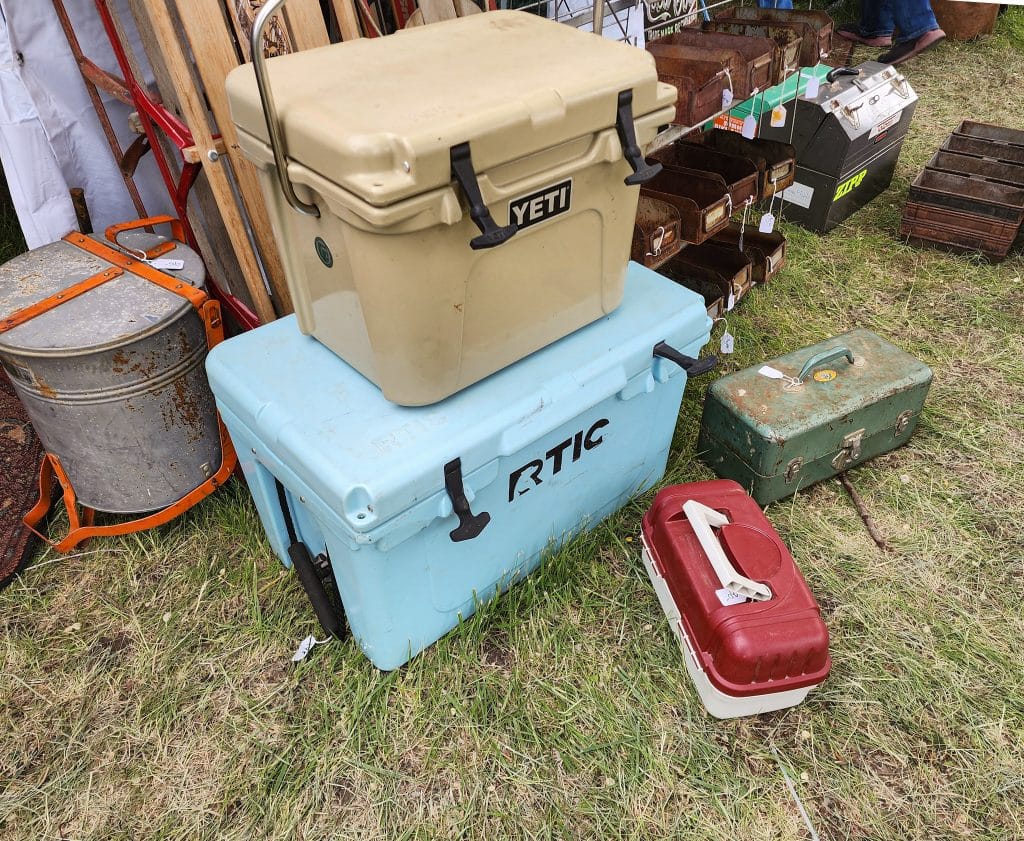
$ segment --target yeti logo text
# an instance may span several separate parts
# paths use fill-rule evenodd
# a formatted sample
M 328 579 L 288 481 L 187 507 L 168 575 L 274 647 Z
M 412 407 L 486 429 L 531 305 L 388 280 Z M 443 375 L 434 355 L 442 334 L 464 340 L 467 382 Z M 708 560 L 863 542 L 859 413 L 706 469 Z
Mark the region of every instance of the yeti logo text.
M 572 180 L 570 179 L 532 194 L 513 200 L 509 204 L 509 221 L 517 225 L 518 229 L 523 229 L 555 216 L 566 212 L 570 209 L 571 199 Z
M 861 171 L 838 186 L 835 194 L 834 201 L 839 200 L 861 185 L 868 171 L 866 168 Z
M 597 435 L 598 431 L 607 426 L 610 422 L 603 418 L 593 423 L 589 429 L 579 431 L 550 449 L 545 454 L 545 458 L 550 466 L 550 475 L 554 476 L 562 470 L 563 466 L 570 458 L 569 453 L 571 447 L 571 461 L 575 462 L 579 460 L 583 452 L 593 450 L 603 442 L 603 435 Z M 522 495 L 543 482 L 542 475 L 545 469 L 545 460 L 537 458 L 510 473 L 508 498 L 509 502 Z M 517 488 L 524 476 L 527 480 L 522 488 Z

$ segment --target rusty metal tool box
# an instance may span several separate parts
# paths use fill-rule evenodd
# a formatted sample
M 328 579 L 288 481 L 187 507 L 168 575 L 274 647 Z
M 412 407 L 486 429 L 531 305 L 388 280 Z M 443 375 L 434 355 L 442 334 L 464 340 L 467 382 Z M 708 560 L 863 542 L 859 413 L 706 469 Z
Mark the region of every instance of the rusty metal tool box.
M 679 211 L 673 206 L 657 199 L 641 195 L 638 206 L 631 251 L 631 259 L 649 268 L 654 268 L 673 256 L 682 248 L 682 241 Z
M 723 60 L 717 57 L 697 59 L 678 54 L 678 51 L 653 48 L 654 44 L 648 44 L 648 50 L 654 56 L 659 80 L 675 87 L 678 92 L 674 124 L 686 126 L 696 126 L 711 118 L 723 109 L 725 91 L 734 96 L 730 76 Z
M 965 120 L 953 131 L 955 135 L 970 137 L 1024 148 L 1024 130 L 973 121 Z
M 928 366 L 870 331 L 859 329 L 718 379 L 708 388 L 697 447 L 700 458 L 722 477 L 738 481 L 763 506 L 907 443 L 918 422 L 933 375 Z
M 1009 163 L 1004 161 L 988 159 L 946 151 L 939 149 L 926 165 L 926 169 L 979 178 L 1016 187 L 1024 187 L 1024 165 Z
M 668 168 L 717 174 L 723 178 L 735 209 L 739 208 L 749 201 L 755 201 L 758 197 L 759 172 L 755 164 L 746 158 L 718 151 L 702 145 L 682 143 L 678 141 L 654 153 L 652 157 Z
M 1020 165 L 1024 165 L 1024 148 L 1015 145 L 955 134 L 952 134 L 944 143 L 941 148 L 946 151 L 976 156 Z
M 981 253 L 994 263 L 1006 259 L 1021 231 L 1021 225 L 1010 222 L 1003 222 L 984 216 L 960 212 L 942 207 L 910 201 L 905 205 L 900 226 L 900 234 L 915 243 L 937 246 L 956 253 Z
M 797 71 L 802 65 L 802 37 L 797 28 L 780 24 L 755 22 L 731 17 L 717 17 L 712 20 L 702 22 L 703 32 L 716 32 L 770 40 L 773 45 L 772 76 L 772 84 L 781 84 L 788 75 Z
M 785 265 L 786 243 L 785 235 L 778 231 L 770 233 L 762 233 L 755 227 L 749 225 L 745 228 L 738 222 L 733 222 L 707 242 L 711 244 L 739 249 L 750 259 L 752 266 L 751 280 L 753 284 L 766 283 Z
M 756 6 L 734 6 L 715 15 L 716 19 L 730 18 L 755 22 L 772 23 L 794 28 L 801 37 L 801 51 L 800 60 L 802 67 L 814 67 L 829 55 L 832 49 L 833 21 L 830 15 L 823 11 L 764 8 Z
M 710 279 L 722 289 L 726 310 L 730 310 L 747 294 L 752 284 L 752 262 L 749 256 L 737 248 L 726 245 L 715 244 L 711 239 L 701 244 L 688 246 L 672 259 L 675 270 L 684 272 L 688 275 Z
M 1005 222 L 1019 226 L 1024 220 L 1024 188 L 943 172 L 925 169 L 916 178 L 909 190 L 909 202 L 930 205 L 990 219 L 996 222 Z
M 733 481 L 717 480 L 666 487 L 658 493 L 642 520 L 643 563 L 684 658 L 685 665 L 704 706 L 714 717 L 729 718 L 783 709 L 800 703 L 830 672 L 829 635 L 815 600 L 790 552 L 757 504 Z
M 720 273 L 714 274 L 698 270 L 687 264 L 678 263 L 672 258 L 660 265 L 657 272 L 665 277 L 703 297 L 708 316 L 713 319 L 721 317 L 726 310 L 726 303 L 731 289 Z
M 523 12 L 497 11 L 404 30 L 385 38 L 364 38 L 265 59 L 260 43 L 254 50 L 255 64 L 233 69 L 225 82 L 243 153 L 258 167 L 301 331 L 316 337 L 383 390 L 385 398 L 402 405 L 425 405 L 445 398 L 612 311 L 621 300 L 640 184 L 656 172 L 640 152 L 675 115 L 676 90 L 659 81 L 649 53 Z
M 866 62 L 855 68 L 839 68 L 830 72 L 815 99 L 803 97 L 797 100 L 784 125 L 772 127 L 770 112 L 761 116 L 759 135 L 765 138 L 792 142 L 796 151 L 797 171 L 794 183 L 785 191 L 785 218 L 819 232 L 829 231 L 886 189 L 890 183 L 919 98 L 897 68 L 875 62 Z
M 679 210 L 683 240 L 690 243 L 700 243 L 727 225 L 733 209 L 724 180 L 719 176 L 698 177 L 675 170 L 664 169 L 652 179 L 641 187 L 641 194 L 666 202 Z
M 728 154 L 744 157 L 751 161 L 757 169 L 759 177 L 758 188 L 758 199 L 766 199 L 788 188 L 794 181 L 796 169 L 796 150 L 791 144 L 778 140 L 767 139 L 762 137 L 748 139 L 736 132 L 716 128 L 693 137 L 682 138 L 679 143 L 699 145 Z
M 656 63 L 658 58 L 713 61 L 727 68 L 734 101 L 746 99 L 769 86 L 779 82 L 773 76 L 775 48 L 774 42 L 766 38 L 750 38 L 729 33 L 704 31 L 698 29 L 684 28 L 678 31 L 649 42 L 646 49 L 655 56 Z

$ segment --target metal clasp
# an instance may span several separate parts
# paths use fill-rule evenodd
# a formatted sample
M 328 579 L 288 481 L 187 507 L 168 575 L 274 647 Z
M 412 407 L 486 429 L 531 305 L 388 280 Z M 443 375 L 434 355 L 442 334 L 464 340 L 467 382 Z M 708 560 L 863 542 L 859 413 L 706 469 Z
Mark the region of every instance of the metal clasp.
M 860 458 L 862 441 L 865 430 L 862 428 L 848 434 L 843 438 L 842 447 L 832 461 L 832 466 L 837 470 L 842 470 L 847 466 Z
M 894 435 L 898 436 L 904 432 L 909 425 L 914 413 L 912 410 L 906 410 L 897 417 L 894 429 Z
M 801 470 L 804 462 L 803 457 L 798 457 L 791 460 L 788 465 L 784 474 L 784 479 L 787 484 L 793 482 Z

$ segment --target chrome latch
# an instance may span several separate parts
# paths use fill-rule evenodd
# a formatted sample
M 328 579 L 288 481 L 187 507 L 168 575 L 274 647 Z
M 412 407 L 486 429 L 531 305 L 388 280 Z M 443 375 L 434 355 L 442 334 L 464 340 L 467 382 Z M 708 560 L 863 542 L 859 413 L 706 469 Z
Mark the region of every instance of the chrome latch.
M 791 460 L 788 464 L 784 474 L 784 479 L 787 484 L 794 481 L 802 468 L 804 461 L 800 456 Z
M 906 410 L 897 417 L 894 429 L 894 435 L 897 436 L 906 431 L 914 414 L 912 410 Z
M 832 465 L 836 470 L 840 471 L 853 462 L 857 461 L 861 455 L 861 445 L 865 429 L 862 428 L 848 434 L 843 438 L 842 447 L 832 461 Z

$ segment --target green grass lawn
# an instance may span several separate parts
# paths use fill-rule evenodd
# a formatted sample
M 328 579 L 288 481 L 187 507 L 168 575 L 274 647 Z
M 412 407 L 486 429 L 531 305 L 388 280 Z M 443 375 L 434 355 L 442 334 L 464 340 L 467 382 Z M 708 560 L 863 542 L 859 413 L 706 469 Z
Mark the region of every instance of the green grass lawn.
M 998 266 L 903 244 L 895 235 L 908 183 L 963 117 L 1024 127 L 1024 9 L 1012 9 L 995 36 L 975 44 L 945 44 L 906 68 L 921 102 L 891 190 L 826 238 L 790 226 L 789 265 L 771 285 L 755 290 L 728 321 L 737 349 L 721 370 L 730 371 L 860 325 L 875 330 L 931 364 L 936 376 L 923 421 L 909 446 L 851 472 L 851 478 L 894 551 L 877 549 L 840 485 L 828 482 L 767 509 L 821 603 L 832 637 L 833 674 L 801 707 L 760 717 L 720 722 L 704 713 L 639 560 L 638 525 L 650 494 L 547 560 L 540 571 L 395 673 L 378 673 L 350 640 L 322 646 L 297 668 L 288 661 L 299 639 L 318 630 L 303 592 L 272 556 L 245 488 L 237 482 L 174 524 L 151 533 L 93 543 L 66 558 L 46 552 L 0 598 L 0 839 L 564 839 L 810 839 L 781 772 L 785 767 L 821 839 L 1024 838 L 1024 626 L 1021 604 L 1024 461 L 1024 259 L 1019 255 Z M 689 385 L 665 483 L 711 478 L 692 458 L 706 377 Z

